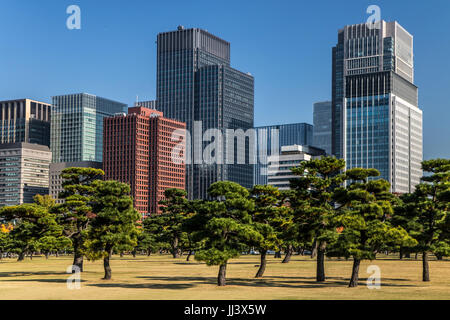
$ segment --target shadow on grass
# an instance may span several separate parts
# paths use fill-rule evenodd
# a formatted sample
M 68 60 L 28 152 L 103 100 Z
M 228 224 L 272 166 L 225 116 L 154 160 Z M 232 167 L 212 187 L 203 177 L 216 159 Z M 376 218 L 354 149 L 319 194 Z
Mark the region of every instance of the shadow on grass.
M 98 283 L 94 284 L 90 284 L 86 286 L 91 286 L 103 288 L 118 288 L 141 289 L 155 289 L 159 290 L 166 289 L 173 290 L 186 289 L 191 288 L 195 286 L 194 284 L 186 284 L 182 283 L 176 284 L 154 284 L 144 283 L 140 284 L 120 283 Z
M 3 282 L 35 282 L 52 283 L 66 283 L 67 281 L 67 279 L 8 279 L 6 280 L 1 280 L 0 283 Z M 78 280 L 81 282 L 86 282 L 86 280 Z
M 345 287 L 349 284 L 349 279 L 342 277 L 330 277 L 324 282 L 319 283 L 315 281 L 315 277 L 280 277 L 270 276 L 261 279 L 251 278 L 227 278 L 227 286 L 267 287 L 292 288 L 313 288 L 336 287 Z M 173 281 L 189 283 L 193 286 L 201 284 L 216 285 L 217 281 L 216 277 L 181 277 L 148 276 L 144 277 L 136 277 L 139 278 L 156 281 L 165 281 L 169 282 Z M 384 279 L 381 286 L 388 287 L 414 287 L 414 285 L 402 284 L 398 284 L 385 281 L 410 281 L 403 279 Z M 366 285 L 366 278 L 360 278 L 359 285 L 364 286 Z M 161 284 L 162 287 L 171 285 L 165 285 Z

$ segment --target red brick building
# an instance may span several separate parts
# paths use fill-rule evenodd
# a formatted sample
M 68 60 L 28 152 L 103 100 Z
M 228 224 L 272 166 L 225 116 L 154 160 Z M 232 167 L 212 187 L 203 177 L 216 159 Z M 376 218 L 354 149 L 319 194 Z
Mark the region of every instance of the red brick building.
M 187 128 L 184 123 L 164 117 L 162 112 L 142 107 L 128 108 L 128 115 L 122 114 L 104 119 L 103 140 L 103 167 L 106 180 L 115 180 L 130 184 L 135 208 L 144 215 L 161 212 L 158 202 L 164 198 L 164 191 L 169 188 L 185 189 L 185 165 L 179 161 L 173 161 L 172 152 L 176 146 L 177 153 L 183 157 L 184 145 L 179 143 L 185 141 L 184 134 L 177 134 L 179 139 L 172 141 L 172 135 L 175 130 Z

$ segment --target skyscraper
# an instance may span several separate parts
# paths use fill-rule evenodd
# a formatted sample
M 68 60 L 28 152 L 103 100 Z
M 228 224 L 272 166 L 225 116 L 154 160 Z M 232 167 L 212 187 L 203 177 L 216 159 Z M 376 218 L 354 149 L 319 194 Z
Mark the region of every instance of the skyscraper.
M 172 134 L 179 129 L 185 130 L 185 124 L 175 120 L 165 118 L 162 112 L 142 107 L 128 108 L 128 115 L 118 115 L 104 119 L 104 146 L 103 164 L 106 179 L 124 182 L 130 185 L 134 203 L 134 207 L 144 215 L 161 213 L 159 202 L 165 198 L 165 190 L 172 188 L 185 189 L 185 165 L 176 161 L 185 151 L 183 146 L 179 146 L 184 137 L 180 136 L 178 141 L 172 141 Z M 172 159 L 173 151 L 175 152 L 176 159 Z
M 331 101 L 326 101 L 324 102 L 319 102 L 314 104 L 313 111 L 313 120 L 314 124 L 313 135 L 313 145 L 324 150 L 328 156 L 332 154 L 332 105 Z
M 33 197 L 38 194 L 45 195 L 49 193 L 49 167 L 51 159 L 51 153 L 48 146 L 22 142 L 7 144 L 0 144 L 0 206 L 4 206 L 19 205 L 25 203 L 33 203 Z
M 51 105 L 49 104 L 29 99 L 19 99 L 21 100 L 0 101 L 0 143 L 17 143 L 24 142 L 34 144 L 44 145 L 48 147 L 50 146 L 50 131 Z
M 360 167 L 378 169 L 384 179 L 391 183 L 391 191 L 401 193 L 413 191 L 416 184 L 420 183 L 422 154 L 422 112 L 418 107 L 418 90 L 414 82 L 413 36 L 396 22 L 379 21 L 378 25 L 359 24 L 346 26 L 338 32 L 338 44 L 333 48 L 332 127 L 332 150 L 335 155 L 346 160 L 347 168 Z
M 223 134 L 225 129 L 240 129 L 245 130 L 253 128 L 254 116 L 254 80 L 251 75 L 244 73 L 230 67 L 230 44 L 204 30 L 194 28 L 189 30 L 181 26 L 175 31 L 160 33 L 157 38 L 157 109 L 163 112 L 165 117 L 172 118 L 186 123 L 187 130 L 192 137 L 190 147 L 191 159 L 186 167 L 186 189 L 190 198 L 208 198 L 207 190 L 213 182 L 224 180 L 234 181 L 246 187 L 252 187 L 253 170 L 248 161 L 244 164 L 206 163 L 195 163 L 194 158 L 198 157 L 208 143 L 194 139 L 194 122 L 201 121 L 201 132 L 197 132 L 200 136 L 209 129 L 219 129 Z M 247 143 L 245 149 L 238 152 L 244 152 L 249 148 Z
M 52 101 L 51 138 L 52 163 L 89 161 L 102 162 L 103 146 L 103 118 L 112 116 L 117 113 L 123 113 L 127 105 L 122 103 L 99 97 L 90 94 L 83 93 L 79 94 L 71 94 L 52 97 Z
M 303 145 L 305 146 L 313 144 L 313 125 L 306 123 L 295 123 L 291 124 L 285 124 L 265 126 L 255 128 L 257 132 L 257 162 L 254 166 L 254 178 L 253 185 L 264 185 L 268 184 L 267 169 L 268 157 L 274 154 L 279 155 L 283 146 L 298 145 Z M 277 139 L 277 141 L 273 141 L 273 139 Z

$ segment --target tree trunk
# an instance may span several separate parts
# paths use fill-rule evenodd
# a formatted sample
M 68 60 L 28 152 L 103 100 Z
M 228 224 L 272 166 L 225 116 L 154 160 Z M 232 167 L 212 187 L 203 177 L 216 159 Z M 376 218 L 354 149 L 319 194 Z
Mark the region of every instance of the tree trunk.
M 178 247 L 178 237 L 174 237 L 172 243 L 172 252 L 173 258 L 179 258 L 180 256 L 179 250 Z
M 49 252 L 46 252 L 45 255 L 47 261 L 49 258 Z
M 403 258 L 403 250 L 404 249 L 400 248 L 399 257 L 400 260 L 404 259 Z
M 418 258 L 418 252 L 416 252 L 415 255 L 415 260 L 419 259 Z
M 255 278 L 261 278 L 263 275 L 265 271 L 267 262 L 266 257 L 267 252 L 268 251 L 264 250 L 261 252 L 260 259 L 261 263 L 256 275 L 255 274 Z
M 111 280 L 111 274 L 110 259 L 112 255 L 112 250 L 109 250 L 108 254 L 109 255 L 104 258 L 104 268 L 105 274 L 103 280 Z
M 218 280 L 218 286 L 225 286 L 226 284 L 226 270 L 227 264 L 225 263 L 226 264 L 220 265 L 219 269 Z
M 275 252 L 274 258 L 282 258 L 281 253 L 282 252 L 279 251 Z
M 83 272 L 83 254 L 81 253 L 80 246 L 81 248 L 80 242 L 81 240 L 77 238 L 75 238 L 73 243 L 74 245 L 74 256 L 73 265 L 78 267 L 79 268 L 79 272 Z M 73 273 L 75 273 L 75 270 L 73 270 Z
M 151 249 L 148 249 L 147 252 L 147 256 L 150 256 L 151 254 Z
M 359 276 L 359 272 L 360 260 L 355 258 L 354 257 L 351 280 L 350 279 L 349 287 L 357 287 L 358 285 Z
M 316 281 L 319 282 L 324 282 L 326 278 L 325 277 L 325 270 L 324 266 L 325 256 L 325 248 L 326 244 L 323 243 L 322 242 L 317 251 L 317 255 L 316 274 Z
M 20 262 L 18 261 L 23 261 L 25 257 L 25 252 L 20 252 L 18 256 L 18 260 L 16 261 Z
M 424 251 L 422 255 L 423 269 L 423 281 L 425 282 L 429 282 L 430 280 L 429 268 L 428 257 L 428 252 Z
M 136 250 L 133 250 L 132 253 L 132 255 L 135 259 L 136 257 Z
M 406 252 L 408 253 L 405 253 L 405 258 L 408 258 L 409 260 L 410 256 L 410 252 Z
M 443 260 L 443 256 L 440 254 L 435 254 L 438 261 L 439 259 L 439 261 Z
M 189 252 L 187 256 L 186 261 L 190 261 L 190 258 L 192 254 L 192 250 L 189 250 Z
M 286 254 L 282 262 L 283 263 L 289 263 L 293 253 L 293 249 L 294 250 L 292 245 L 289 245 L 287 249 Z

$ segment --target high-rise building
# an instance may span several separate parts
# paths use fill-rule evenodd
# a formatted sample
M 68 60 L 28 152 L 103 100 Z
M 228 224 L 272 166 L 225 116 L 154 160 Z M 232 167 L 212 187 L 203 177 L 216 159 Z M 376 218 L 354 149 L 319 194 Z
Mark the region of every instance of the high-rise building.
M 33 197 L 38 194 L 46 196 L 49 192 L 49 167 L 51 160 L 51 153 L 48 146 L 23 142 L 8 144 L 0 144 L 0 206 L 4 206 L 19 205 L 25 203 L 33 203 Z
M 301 162 L 308 161 L 317 158 L 319 158 L 325 154 L 324 150 L 310 146 L 294 145 L 287 146 L 281 146 L 281 155 L 272 155 L 268 157 L 268 184 L 276 187 L 280 190 L 290 190 L 290 181 L 297 177 L 292 173 L 291 169 L 299 166 Z
M 391 183 L 391 191 L 401 193 L 412 192 L 416 184 L 420 183 L 422 154 L 422 112 L 418 107 L 418 89 L 414 83 L 413 36 L 396 22 L 381 21 L 375 25 L 360 24 L 346 26 L 338 32 L 338 44 L 333 48 L 332 105 L 332 117 L 333 135 L 332 148 L 333 154 L 346 160 L 347 168 L 361 167 L 378 169 L 381 174 L 380 178 L 384 178 Z
M 0 144 L 7 143 L 7 144 L 24 142 L 34 144 L 44 145 L 48 147 L 50 146 L 50 131 L 51 105 L 46 103 L 28 99 L 19 99 L 21 100 L 0 101 Z
M 55 96 L 52 99 L 51 139 L 52 163 L 91 161 L 102 162 L 103 146 L 103 118 L 112 116 L 117 113 L 123 113 L 128 105 L 122 103 L 99 97 L 90 94 L 82 93 Z
M 124 182 L 130 184 L 134 202 L 134 207 L 144 215 L 161 213 L 159 202 L 165 198 L 164 191 L 171 188 L 185 189 L 185 164 L 182 162 L 185 150 L 185 124 L 176 120 L 165 118 L 162 112 L 142 107 L 128 108 L 128 115 L 118 115 L 104 119 L 104 146 L 103 164 L 106 179 Z
M 279 155 L 283 146 L 298 145 L 313 145 L 313 125 L 306 123 L 294 123 L 292 124 L 286 124 L 263 126 L 255 128 L 257 133 L 257 145 L 256 149 L 257 157 L 257 161 L 254 167 L 254 185 L 265 185 L 268 183 L 267 172 L 267 162 L 269 156 L 275 154 Z
M 226 129 L 240 129 L 244 131 L 253 128 L 254 118 L 254 79 L 250 74 L 244 73 L 230 67 L 230 43 L 217 37 L 206 31 L 196 28 L 188 29 L 181 26 L 175 31 L 160 33 L 157 38 L 157 109 L 163 112 L 166 117 L 178 120 L 186 123 L 187 129 L 191 136 L 190 153 L 191 157 L 186 167 L 186 189 L 190 198 L 208 198 L 207 190 L 213 182 L 225 180 L 237 182 L 245 187 L 251 187 L 253 180 L 253 169 L 249 162 L 250 157 L 246 157 L 246 164 L 229 164 L 222 160 L 215 163 L 208 163 L 196 161 L 204 149 L 211 142 L 199 141 L 194 138 L 195 130 L 202 131 L 197 133 L 201 138 L 208 129 L 219 129 L 224 135 Z M 235 149 L 235 156 L 248 150 L 250 144 L 246 143 L 242 150 Z M 201 121 L 201 126 L 194 126 L 195 121 Z M 219 154 L 217 156 L 223 159 L 223 155 Z M 227 150 L 225 145 L 222 150 Z
M 325 150 L 326 154 L 331 155 L 332 153 L 332 105 L 331 101 L 326 101 L 324 102 L 319 102 L 314 104 L 313 111 L 313 121 L 314 125 L 313 134 L 313 145 L 324 150 Z

